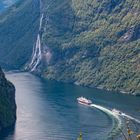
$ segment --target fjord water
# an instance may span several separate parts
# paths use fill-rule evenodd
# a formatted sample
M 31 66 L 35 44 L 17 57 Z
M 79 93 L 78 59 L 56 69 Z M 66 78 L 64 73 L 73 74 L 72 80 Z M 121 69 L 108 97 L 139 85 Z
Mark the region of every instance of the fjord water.
M 16 88 L 17 116 L 17 121 L 15 127 L 11 130 L 7 130 L 0 138 L 0 140 L 76 140 L 77 137 L 80 131 L 82 131 L 84 140 L 107 140 L 109 135 L 118 135 L 117 129 L 118 125 L 124 125 L 120 118 L 116 118 L 112 115 L 104 111 L 99 110 L 93 107 L 93 108 L 88 107 L 78 104 L 76 100 L 77 97 L 82 96 L 86 97 L 92 100 L 94 104 L 98 105 L 107 109 L 111 109 L 115 108 L 139 120 L 140 120 L 140 97 L 128 96 L 114 93 L 110 93 L 106 91 L 102 90 L 93 89 L 67 84 L 60 83 L 53 81 L 47 81 L 40 78 L 29 73 L 14 73 L 10 72 L 12 73 L 7 73 L 7 78 L 15 84 Z M 133 121 L 135 130 L 139 131 L 140 125 L 136 122 Z

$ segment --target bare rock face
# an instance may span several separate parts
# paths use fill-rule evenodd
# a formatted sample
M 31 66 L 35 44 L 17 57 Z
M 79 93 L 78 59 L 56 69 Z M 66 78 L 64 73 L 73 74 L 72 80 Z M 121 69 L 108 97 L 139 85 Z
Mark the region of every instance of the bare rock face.
M 6 79 L 4 74 L 2 70 L 1 69 L 0 67 L 0 130 L 2 130 L 6 128 L 10 127 L 15 124 L 16 118 L 16 110 L 15 95 L 15 88 L 13 84 Z

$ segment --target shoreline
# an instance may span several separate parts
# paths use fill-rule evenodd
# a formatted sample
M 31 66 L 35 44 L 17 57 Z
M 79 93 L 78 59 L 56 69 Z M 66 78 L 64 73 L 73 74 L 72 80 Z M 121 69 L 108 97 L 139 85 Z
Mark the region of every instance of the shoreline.
M 104 90 L 109 92 L 113 92 L 117 94 L 120 94 L 134 96 L 138 96 L 139 98 L 140 94 L 140 93 L 136 92 L 132 92 L 123 90 L 115 90 L 108 88 L 106 88 L 102 86 L 93 86 L 83 85 L 78 82 L 74 82 L 62 81 L 54 79 L 50 79 L 41 74 L 37 72 L 33 72 L 22 70 L 11 70 L 7 71 L 4 72 L 8 73 L 14 73 L 12 72 L 17 73 L 24 73 L 25 72 L 30 73 L 44 79 L 45 80 L 55 81 L 58 82 L 63 83 L 70 84 L 83 87 L 91 88 L 92 89 L 93 88 L 101 90 Z

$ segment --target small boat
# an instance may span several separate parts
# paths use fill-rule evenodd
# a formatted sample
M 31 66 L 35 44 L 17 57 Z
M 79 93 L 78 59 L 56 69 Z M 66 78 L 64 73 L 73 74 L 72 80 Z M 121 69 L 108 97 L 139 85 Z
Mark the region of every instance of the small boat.
M 116 109 L 112 109 L 112 112 L 118 115 L 122 115 L 122 112 Z
M 91 105 L 92 103 L 92 101 L 87 99 L 84 97 L 80 97 L 78 98 L 77 99 L 78 103 L 85 105 Z

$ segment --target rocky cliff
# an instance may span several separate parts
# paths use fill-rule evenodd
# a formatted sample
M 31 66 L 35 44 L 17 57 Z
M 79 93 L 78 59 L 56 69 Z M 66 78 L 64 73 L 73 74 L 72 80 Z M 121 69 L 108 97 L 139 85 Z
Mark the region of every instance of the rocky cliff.
M 15 123 L 16 119 L 16 110 L 15 95 L 15 88 L 12 83 L 8 81 L 5 77 L 4 73 L 2 71 L 0 67 L 0 130 L 1 130 L 5 128 L 7 128 L 11 126 Z

